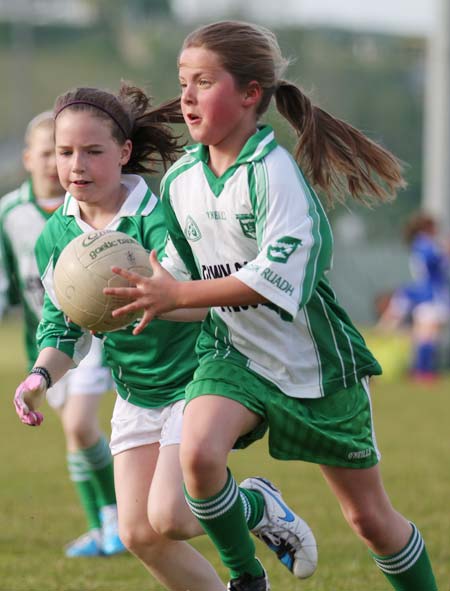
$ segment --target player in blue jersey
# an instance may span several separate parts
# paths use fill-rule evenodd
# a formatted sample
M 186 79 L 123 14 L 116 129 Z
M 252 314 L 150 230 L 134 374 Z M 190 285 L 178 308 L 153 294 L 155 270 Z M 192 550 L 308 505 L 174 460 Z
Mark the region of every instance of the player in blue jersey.
M 138 173 L 155 172 L 157 165 L 172 162 L 178 151 L 177 137 L 167 123 L 183 121 L 177 100 L 152 109 L 149 99 L 141 89 L 123 83 L 118 96 L 100 89 L 79 88 L 60 96 L 55 103 L 55 137 L 58 174 L 66 193 L 64 204 L 49 220 L 36 245 L 36 255 L 46 293 L 42 318 L 38 331 L 39 354 L 30 375 L 17 389 L 15 397 L 16 410 L 23 423 L 39 424 L 38 404 L 42 393 L 82 359 L 91 335 L 64 316 L 54 295 L 53 270 L 64 247 L 82 233 L 112 230 L 125 232 L 149 250 L 154 249 L 163 256 L 167 235 L 162 205 Z M 169 319 L 158 319 L 143 331 L 138 341 L 133 335 L 133 326 L 99 335 L 102 340 L 107 362 L 111 368 L 118 395 L 112 418 L 111 448 L 114 462 L 120 536 L 127 547 L 166 588 L 171 590 L 224 591 L 224 586 L 212 567 L 190 544 L 180 541 L 205 533 L 185 502 L 179 456 L 185 388 L 198 364 L 195 345 L 204 311 L 181 311 L 181 319 L 193 322 L 177 322 L 178 310 Z M 283 535 L 284 546 L 275 548 L 281 559 L 296 564 L 307 558 L 302 574 L 312 574 L 316 566 L 317 554 L 314 537 L 306 523 L 289 509 L 278 494 L 266 502 L 260 492 L 243 488 L 236 492 L 245 500 L 247 526 L 265 534 L 274 546 Z M 267 508 L 275 505 L 282 517 L 269 519 Z
M 110 371 L 103 365 L 101 342 L 96 342 L 80 367 L 72 371 L 59 383 L 47 391 L 47 401 L 60 418 L 66 440 L 68 473 L 74 484 L 87 521 L 88 531 L 67 545 L 65 549 L 66 556 L 72 557 L 112 555 L 125 550 L 118 536 L 117 513 L 113 474 L 113 462 L 107 441 L 100 428 L 97 415 L 101 397 L 112 385 Z M 25 345 L 28 364 L 30 369 L 37 358 L 36 330 L 42 314 L 44 291 L 40 278 L 34 251 L 35 244 L 46 223 L 63 202 L 64 192 L 58 178 L 55 160 L 54 129 L 53 113 L 49 111 L 38 115 L 27 125 L 23 162 L 29 177 L 20 187 L 2 198 L 0 202 L 0 317 L 14 301 L 13 294 L 17 293 L 24 312 Z
M 437 222 L 433 217 L 425 212 L 420 211 L 413 214 L 406 224 L 404 234 L 409 250 L 410 271 L 414 281 L 398 288 L 394 293 L 378 324 L 379 328 L 392 330 L 406 324 L 411 326 L 413 353 L 411 368 L 412 377 L 418 381 L 432 382 L 439 374 L 439 353 L 440 341 L 443 331 L 448 325 L 450 317 L 450 256 L 439 240 Z
M 288 62 L 282 57 L 275 35 L 263 27 L 226 20 L 201 27 L 186 37 L 178 60 L 182 110 L 194 144 L 167 172 L 160 188 L 171 240 L 161 267 L 152 253 L 153 278 L 147 278 L 115 268 L 116 272 L 136 284 L 129 288 L 107 288 L 106 292 L 135 300 L 114 313 L 143 309 L 145 314 L 135 330 L 136 336 L 156 315 L 182 307 L 211 307 L 197 342 L 200 364 L 186 392 L 181 457 L 187 503 L 213 541 L 230 573 L 229 591 L 266 591 L 269 587 L 267 574 L 258 560 L 245 523 L 245 508 L 226 462 L 232 446 L 246 446 L 269 429 L 269 449 L 274 458 L 317 462 L 339 502 L 347 521 L 372 552 L 375 562 L 397 591 L 436 591 L 436 585 L 424 543 L 418 529 L 393 508 L 382 483 L 368 387 L 369 377 L 382 371 L 333 293 L 326 276 L 332 260 L 332 235 L 326 215 L 311 185 L 320 189 L 333 202 L 340 190 L 362 201 L 371 196 L 380 201 L 404 184 L 397 159 L 354 128 L 313 105 L 298 86 L 282 78 Z M 272 128 L 259 122 L 272 100 L 299 137 L 294 159 L 276 142 Z M 276 492 L 258 479 L 250 479 L 244 484 L 272 497 Z

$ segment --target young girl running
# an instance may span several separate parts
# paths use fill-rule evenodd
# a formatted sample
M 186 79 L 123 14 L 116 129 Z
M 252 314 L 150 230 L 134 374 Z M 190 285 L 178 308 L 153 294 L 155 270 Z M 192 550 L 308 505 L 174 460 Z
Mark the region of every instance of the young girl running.
M 152 172 L 159 161 L 165 164 L 174 160 L 178 148 L 177 139 L 165 122 L 183 121 L 178 100 L 151 110 L 148 97 L 138 88 L 123 85 L 118 96 L 97 89 L 81 88 L 63 95 L 57 99 L 54 112 L 57 168 L 62 185 L 67 191 L 64 205 L 49 220 L 36 246 L 37 259 L 46 291 L 43 318 L 38 330 L 39 355 L 30 376 L 18 387 L 15 397 L 16 409 L 21 419 L 29 424 L 39 424 L 38 406 L 40 394 L 53 384 L 82 357 L 91 335 L 64 317 L 53 294 L 53 269 L 62 250 L 74 238 L 84 232 L 115 230 L 125 232 L 147 248 L 163 253 L 167 233 L 161 204 L 140 176 L 128 173 Z M 112 419 L 111 449 L 113 454 L 121 540 L 168 590 L 222 591 L 224 586 L 209 563 L 189 545 L 181 540 L 205 533 L 185 502 L 179 458 L 179 446 L 185 389 L 197 365 L 195 344 L 199 331 L 199 322 L 178 322 L 158 319 L 136 339 L 132 327 L 101 335 L 108 364 L 111 368 L 118 395 Z M 248 509 L 248 527 L 258 527 L 277 541 L 282 535 L 287 549 L 279 557 L 296 565 L 305 557 L 311 563 L 300 573 L 305 576 L 312 573 L 317 558 L 314 538 L 306 524 L 277 497 L 284 515 L 289 515 L 289 522 L 270 520 L 262 496 L 250 490 L 242 490 Z M 183 318 L 194 321 L 204 316 L 203 310 L 182 313 Z
M 114 314 L 142 309 L 146 311 L 134 332 L 138 335 L 156 315 L 178 308 L 212 307 L 196 344 L 201 363 L 187 389 L 181 450 L 181 459 L 187 502 L 215 544 L 231 575 L 229 591 L 263 591 L 269 588 L 268 578 L 254 553 L 246 527 L 244 506 L 226 462 L 232 446 L 246 446 L 269 428 L 269 450 L 274 458 L 307 460 L 319 464 L 350 526 L 369 548 L 376 563 L 395 589 L 405 591 L 436 591 L 436 584 L 420 531 L 393 508 L 384 489 L 378 464 L 380 458 L 374 434 L 367 378 L 382 371 L 339 303 L 325 276 L 331 264 L 332 236 L 328 220 L 312 186 L 319 188 L 332 202 L 342 191 L 363 202 L 369 195 L 381 201 L 404 183 L 396 158 L 354 128 L 314 106 L 298 87 L 282 78 L 287 64 L 271 31 L 251 24 L 225 21 L 203 26 L 186 37 L 179 59 L 182 111 L 191 135 L 197 143 L 168 171 L 162 183 L 162 197 L 172 243 L 168 245 L 163 270 L 152 253 L 153 277 L 149 279 L 116 268 L 115 272 L 135 283 L 135 288 L 108 289 L 104 292 L 134 299 Z M 294 159 L 277 144 L 272 129 L 258 123 L 274 97 L 279 112 L 290 122 L 299 137 Z M 243 484 L 268 496 L 273 493 L 263 481 L 253 478 Z M 172 276 L 183 272 L 196 281 L 176 281 Z
M 86 517 L 88 531 L 65 546 L 65 556 L 74 557 L 112 555 L 125 550 L 118 536 L 117 512 L 114 485 L 113 462 L 107 440 L 101 431 L 98 420 L 98 410 L 101 397 L 111 386 L 110 370 L 102 364 L 102 344 L 97 340 L 81 365 L 47 392 L 47 401 L 60 417 L 66 441 L 68 474 L 74 484 Z M 26 130 L 23 163 L 29 177 L 20 187 L 2 198 L 0 206 L 0 316 L 7 312 L 9 305 L 15 303 L 11 295 L 16 291 L 24 312 L 25 343 L 28 368 L 32 367 L 38 353 L 36 342 L 36 331 L 42 312 L 44 293 L 34 253 L 35 244 L 48 219 L 63 202 L 64 192 L 57 175 L 55 156 L 53 112 L 48 111 L 39 114 L 30 121 Z

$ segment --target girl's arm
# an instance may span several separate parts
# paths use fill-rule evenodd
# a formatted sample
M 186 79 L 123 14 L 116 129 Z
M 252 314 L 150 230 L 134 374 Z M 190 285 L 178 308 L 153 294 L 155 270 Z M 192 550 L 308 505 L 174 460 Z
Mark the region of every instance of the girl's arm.
M 176 322 L 199 322 L 204 320 L 208 312 L 208 308 L 182 308 L 178 309 L 158 315 L 159 319 Z
M 155 251 L 151 251 L 150 260 L 153 271 L 152 277 L 148 278 L 114 266 L 113 271 L 126 279 L 136 287 L 126 288 L 105 288 L 104 293 L 108 295 L 116 295 L 131 300 L 130 303 L 114 311 L 113 315 L 118 316 L 131 311 L 144 310 L 144 315 L 132 334 L 139 334 L 152 319 L 170 311 L 188 308 L 207 308 L 217 306 L 237 306 L 257 304 L 266 302 L 266 299 L 239 280 L 232 276 L 210 280 L 178 281 L 159 264 Z
M 74 363 L 70 357 L 64 353 L 52 347 L 46 347 L 39 354 L 32 371 L 24 381 L 20 384 L 16 390 L 14 398 L 14 406 L 19 417 L 22 422 L 30 426 L 39 426 L 42 422 L 44 417 L 37 409 L 45 399 L 45 395 L 48 388 L 55 383 L 70 369 L 74 367 Z
M 34 364 L 34 367 L 44 367 L 50 375 L 53 384 L 60 380 L 69 370 L 75 367 L 75 364 L 71 357 L 65 353 L 53 347 L 46 347 L 41 350 Z

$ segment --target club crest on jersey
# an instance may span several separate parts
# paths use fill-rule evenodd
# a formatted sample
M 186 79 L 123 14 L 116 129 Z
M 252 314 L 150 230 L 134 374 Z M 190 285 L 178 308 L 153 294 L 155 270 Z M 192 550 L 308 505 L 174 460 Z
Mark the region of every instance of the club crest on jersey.
M 184 233 L 187 239 L 193 242 L 200 240 L 202 236 L 197 224 L 192 217 L 188 214 L 186 221 Z
M 278 239 L 275 244 L 269 245 L 267 252 L 268 259 L 274 262 L 286 263 L 292 254 L 302 242 L 301 240 L 289 236 L 285 236 Z
M 250 214 L 236 214 L 236 218 L 237 218 L 240 224 L 242 231 L 245 236 L 249 238 L 256 239 L 256 225 L 254 215 Z

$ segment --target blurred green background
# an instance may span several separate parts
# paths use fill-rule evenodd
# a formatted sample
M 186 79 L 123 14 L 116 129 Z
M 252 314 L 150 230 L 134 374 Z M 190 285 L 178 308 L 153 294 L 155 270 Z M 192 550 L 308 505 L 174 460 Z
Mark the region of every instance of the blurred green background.
M 339 206 L 330 211 L 336 242 L 335 270 L 331 279 L 344 304 L 351 307 L 356 321 L 368 323 L 374 320 L 374 297 L 379 293 L 390 289 L 408 277 L 405 249 L 401 239 L 400 229 L 407 215 L 420 205 L 422 189 L 422 138 L 423 132 L 425 39 L 420 37 L 352 32 L 327 28 L 303 28 L 296 27 L 274 27 L 284 55 L 293 59 L 287 76 L 301 85 L 315 103 L 348 121 L 391 150 L 404 162 L 408 186 L 394 203 L 369 210 L 349 202 L 347 207 Z M 178 94 L 176 59 L 183 37 L 194 26 L 175 19 L 168 0 L 135 0 L 124 2 L 113 0 L 92 0 L 72 4 L 89 9 L 83 18 L 52 22 L 30 17 L 25 8 L 22 19 L 0 22 L 0 71 L 4 82 L 0 96 L 0 195 L 14 188 L 23 176 L 20 164 L 23 132 L 29 119 L 38 112 L 52 107 L 56 96 L 74 86 L 91 85 L 116 90 L 121 79 L 129 80 L 149 90 L 158 102 Z M 288 125 L 272 109 L 265 119 L 275 126 L 279 141 L 288 147 L 293 146 L 295 139 Z M 356 282 L 362 286 L 357 296 L 347 286 Z M 391 255 L 389 269 L 385 268 L 385 252 Z M 158 177 L 150 181 L 153 189 L 158 192 Z M 36 3 L 18 0 L 18 4 L 31 6 Z

